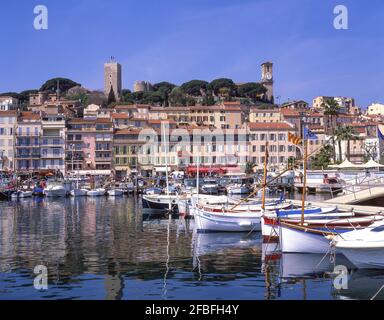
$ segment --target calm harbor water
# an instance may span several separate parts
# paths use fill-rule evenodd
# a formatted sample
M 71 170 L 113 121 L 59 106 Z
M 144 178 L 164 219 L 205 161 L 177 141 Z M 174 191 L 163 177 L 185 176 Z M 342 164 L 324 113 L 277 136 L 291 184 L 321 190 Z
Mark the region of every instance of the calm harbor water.
M 260 233 L 246 234 L 196 234 L 193 230 L 193 220 L 173 219 L 158 216 L 141 208 L 141 200 L 132 197 L 110 198 L 97 198 L 69 199 L 34 199 L 4 202 L 0 202 L 0 299 L 192 299 L 370 299 L 384 283 L 384 271 L 364 271 L 350 270 L 348 289 L 336 290 L 333 285 L 335 275 L 331 274 L 335 264 L 349 265 L 343 257 L 337 257 L 335 262 L 320 255 L 279 254 L 274 245 L 262 244 Z M 38 291 L 33 287 L 34 276 L 33 270 L 36 265 L 47 265 L 49 278 L 48 290 Z M 380 293 L 376 299 L 384 298 L 384 293 Z

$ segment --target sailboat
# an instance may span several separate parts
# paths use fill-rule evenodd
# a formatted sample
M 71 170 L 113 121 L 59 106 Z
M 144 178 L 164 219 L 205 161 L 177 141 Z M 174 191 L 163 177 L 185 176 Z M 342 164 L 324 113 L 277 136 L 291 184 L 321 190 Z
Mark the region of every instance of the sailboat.
M 375 217 L 377 216 L 343 218 L 339 217 L 335 219 L 305 219 L 305 208 L 306 186 L 308 151 L 308 141 L 312 133 L 306 128 L 304 128 L 303 140 L 304 148 L 303 166 L 304 176 L 302 197 L 301 216 L 299 220 L 278 219 L 278 224 L 280 248 L 283 253 L 325 253 L 330 252 L 330 239 L 334 237 L 338 234 L 347 232 L 357 228 L 362 228 L 371 225 L 378 220 L 382 220 L 383 216 Z
M 73 197 L 78 197 L 87 196 L 88 190 L 83 188 L 79 188 L 79 172 L 77 175 L 76 184 L 76 188 L 70 191 L 70 195 Z

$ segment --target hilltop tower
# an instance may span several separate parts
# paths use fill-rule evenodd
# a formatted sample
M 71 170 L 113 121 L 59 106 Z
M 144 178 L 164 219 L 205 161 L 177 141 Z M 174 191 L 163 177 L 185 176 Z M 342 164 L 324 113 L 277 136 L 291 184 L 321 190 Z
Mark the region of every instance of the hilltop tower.
M 267 91 L 265 95 L 266 100 L 271 103 L 274 103 L 273 88 L 274 81 L 273 78 L 273 63 L 269 62 L 266 62 L 261 65 L 261 70 L 262 74 L 261 81 L 265 88 L 266 86 Z
M 122 90 L 122 72 L 121 65 L 115 61 L 114 57 L 111 57 L 111 58 L 110 62 L 105 63 L 104 66 L 104 93 L 106 97 L 109 97 L 110 92 L 112 88 L 115 95 L 116 101 L 120 101 Z

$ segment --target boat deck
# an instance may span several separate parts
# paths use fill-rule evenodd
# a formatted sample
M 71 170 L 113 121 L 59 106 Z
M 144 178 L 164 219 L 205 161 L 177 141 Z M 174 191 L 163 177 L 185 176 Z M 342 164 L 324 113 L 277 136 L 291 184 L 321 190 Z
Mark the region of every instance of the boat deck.
M 357 213 L 376 214 L 384 214 L 384 209 L 383 207 L 373 206 L 365 206 L 350 204 L 345 204 L 334 202 L 330 202 L 326 201 L 326 204 L 331 205 L 337 205 L 337 208 L 343 211 L 352 211 L 352 210 Z M 306 201 L 306 205 L 311 205 L 315 206 L 324 207 L 324 202 L 323 202 Z M 296 206 L 301 206 L 302 203 L 301 200 L 288 200 L 290 201 Z M 329 199 L 332 200 L 336 200 L 334 199 Z

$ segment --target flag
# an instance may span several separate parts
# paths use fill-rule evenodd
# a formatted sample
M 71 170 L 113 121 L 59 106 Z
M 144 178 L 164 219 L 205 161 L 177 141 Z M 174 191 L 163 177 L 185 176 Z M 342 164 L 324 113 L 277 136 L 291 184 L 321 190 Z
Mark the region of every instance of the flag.
M 379 125 L 377 126 L 378 132 L 378 136 L 379 140 L 384 140 L 384 132 L 383 134 L 384 130 L 384 126 L 383 125 Z
M 290 142 L 296 145 L 300 145 L 302 141 L 303 140 L 299 137 L 295 135 L 290 132 L 288 132 L 288 142 Z
M 306 127 L 304 129 L 304 138 L 307 140 L 317 140 L 318 138 L 318 136 Z

